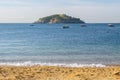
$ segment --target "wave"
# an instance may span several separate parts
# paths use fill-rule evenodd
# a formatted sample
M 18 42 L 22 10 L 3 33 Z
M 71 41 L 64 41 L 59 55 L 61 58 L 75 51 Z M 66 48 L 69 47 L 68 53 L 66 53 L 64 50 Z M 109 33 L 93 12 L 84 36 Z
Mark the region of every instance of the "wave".
M 100 64 L 82 64 L 74 63 L 70 64 L 62 63 L 36 63 L 29 61 L 27 62 L 4 62 L 0 63 L 0 66 L 32 66 L 36 65 L 45 66 L 53 66 L 66 67 L 106 67 L 106 65 Z

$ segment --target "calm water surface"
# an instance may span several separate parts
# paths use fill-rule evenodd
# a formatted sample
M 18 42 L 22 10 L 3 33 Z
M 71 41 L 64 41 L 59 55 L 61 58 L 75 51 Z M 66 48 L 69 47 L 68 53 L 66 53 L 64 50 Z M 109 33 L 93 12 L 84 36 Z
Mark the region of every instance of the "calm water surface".
M 80 27 L 80 25 L 78 24 L 69 24 L 70 28 L 68 29 L 62 29 L 62 25 L 64 24 L 35 24 L 35 26 L 30 26 L 30 24 L 0 24 L 0 63 L 6 63 L 21 62 L 25 62 L 30 61 L 33 63 L 57 63 L 74 64 L 72 63 L 83 64 L 120 64 L 120 24 L 115 24 L 115 27 L 108 27 L 107 24 L 87 24 L 87 26 L 85 27 Z

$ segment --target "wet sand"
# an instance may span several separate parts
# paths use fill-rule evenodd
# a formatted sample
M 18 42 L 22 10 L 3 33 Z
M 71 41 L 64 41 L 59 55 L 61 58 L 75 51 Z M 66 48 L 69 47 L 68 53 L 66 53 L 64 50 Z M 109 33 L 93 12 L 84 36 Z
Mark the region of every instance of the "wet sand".
M 0 80 L 120 80 L 120 66 L 103 67 L 100 68 L 96 67 L 86 67 L 80 68 L 60 67 L 44 66 L 30 66 L 24 67 L 26 66 L 22 67 L 8 66 L 0 66 Z

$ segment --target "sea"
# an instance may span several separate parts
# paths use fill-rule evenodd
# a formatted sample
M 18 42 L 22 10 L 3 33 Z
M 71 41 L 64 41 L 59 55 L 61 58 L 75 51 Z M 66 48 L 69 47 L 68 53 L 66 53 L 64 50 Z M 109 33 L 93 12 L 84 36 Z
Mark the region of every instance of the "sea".
M 64 28 L 62 27 L 66 24 L 36 24 L 31 25 L 31 23 L 0 23 L 0 65 L 25 66 L 37 65 L 56 66 L 77 67 L 92 66 L 99 67 L 103 67 L 107 65 L 120 65 L 120 24 L 118 23 L 114 23 L 114 27 L 110 27 L 109 28 L 108 23 L 87 23 L 85 27 L 81 27 L 80 24 L 67 24 L 70 28 Z

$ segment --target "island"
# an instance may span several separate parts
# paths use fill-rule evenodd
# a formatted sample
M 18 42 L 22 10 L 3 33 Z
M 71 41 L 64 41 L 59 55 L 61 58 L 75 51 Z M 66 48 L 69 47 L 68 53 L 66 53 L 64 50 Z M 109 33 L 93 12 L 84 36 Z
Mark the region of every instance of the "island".
M 46 23 L 51 24 L 64 23 L 77 23 L 84 24 L 85 22 L 81 20 L 79 19 L 81 18 L 77 18 L 69 16 L 65 14 L 57 14 L 49 16 L 48 16 L 41 18 L 40 18 L 36 21 L 33 23 Z

